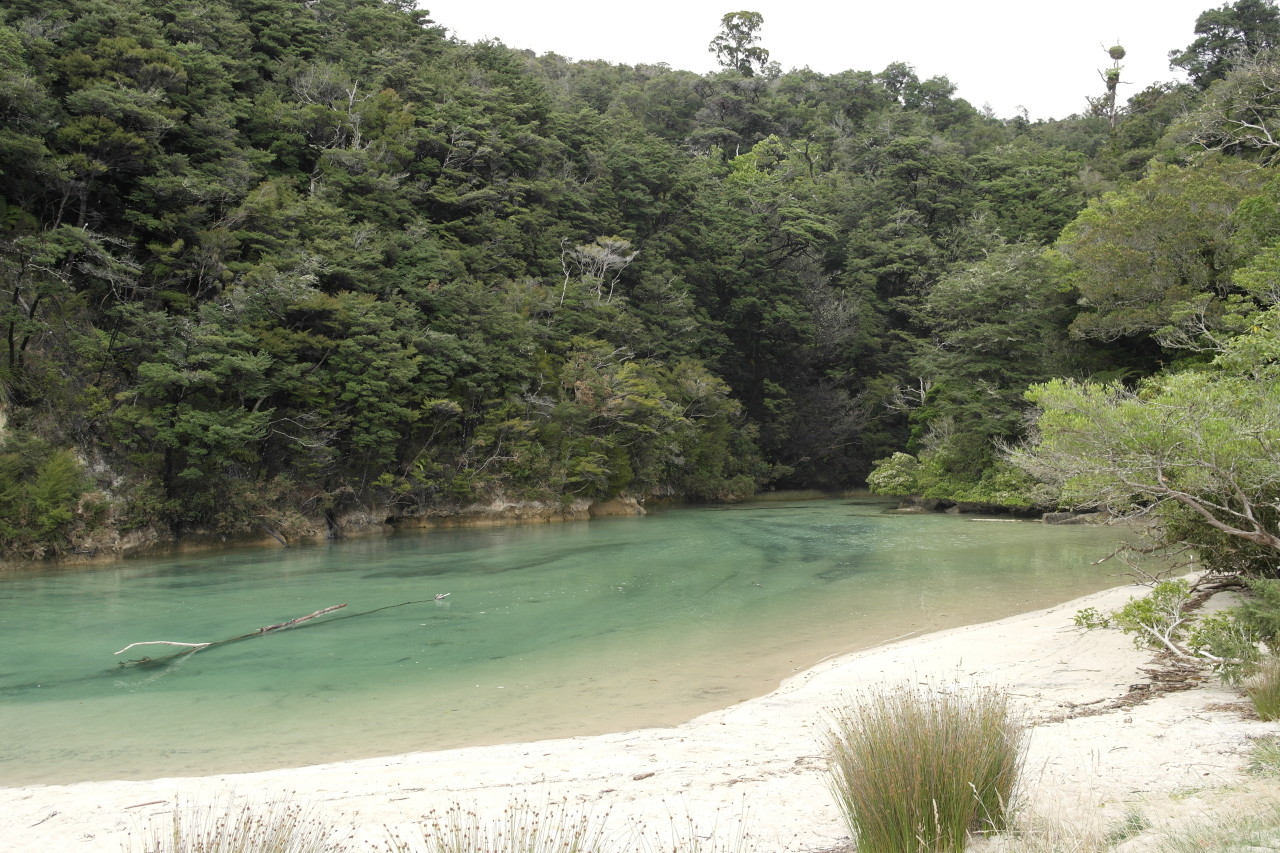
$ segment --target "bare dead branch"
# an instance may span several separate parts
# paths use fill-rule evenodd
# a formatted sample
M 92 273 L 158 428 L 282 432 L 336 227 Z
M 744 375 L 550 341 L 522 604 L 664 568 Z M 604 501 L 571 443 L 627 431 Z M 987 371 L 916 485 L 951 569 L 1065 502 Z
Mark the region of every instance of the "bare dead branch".
M 193 650 L 199 650 L 207 647 L 212 644 L 208 642 L 200 643 L 188 643 L 172 641 L 145 641 L 132 643 L 113 654 L 118 655 L 128 650 L 137 646 L 150 645 L 166 645 L 191 648 Z

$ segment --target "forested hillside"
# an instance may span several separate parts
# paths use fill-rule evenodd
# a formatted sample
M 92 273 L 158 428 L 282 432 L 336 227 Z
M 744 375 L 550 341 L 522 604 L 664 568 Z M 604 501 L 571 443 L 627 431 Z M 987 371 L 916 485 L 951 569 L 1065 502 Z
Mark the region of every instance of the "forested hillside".
M 737 499 L 768 487 L 877 487 L 952 499 L 1055 505 L 1060 496 L 998 450 L 1027 435 L 1030 384 L 1066 379 L 1135 382 L 1169 368 L 1203 368 L 1276 301 L 1280 190 L 1272 175 L 1280 63 L 1270 54 L 1280 17 L 1270 0 L 1242 0 L 1201 16 L 1193 44 L 1169 48 L 1192 82 L 1155 87 L 1117 104 L 1114 84 L 1081 94 L 1081 115 L 1045 123 L 985 114 L 957 97 L 946 78 L 919 79 L 908 65 L 830 75 L 780 68 L 750 48 L 758 19 L 726 15 L 720 74 L 580 61 L 456 41 L 405 0 L 9 0 L 0 12 L 0 378 L 5 425 L 0 453 L 0 541 L 10 557 L 59 553 L 130 530 L 292 535 L 361 518 L 383 521 L 494 500 Z

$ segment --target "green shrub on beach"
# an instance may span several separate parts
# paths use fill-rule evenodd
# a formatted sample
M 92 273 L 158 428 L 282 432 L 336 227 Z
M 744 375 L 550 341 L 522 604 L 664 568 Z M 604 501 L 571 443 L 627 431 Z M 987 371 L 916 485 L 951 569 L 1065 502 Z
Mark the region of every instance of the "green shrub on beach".
M 1244 595 L 1239 605 L 1206 615 L 1196 614 L 1192 604 L 1192 585 L 1185 579 L 1159 581 L 1145 597 L 1131 599 L 1126 605 L 1106 615 L 1091 607 L 1077 611 L 1073 620 L 1078 627 L 1089 629 L 1115 626 L 1134 636 L 1137 646 L 1168 651 L 1183 659 L 1195 660 L 1211 665 L 1226 684 L 1242 685 L 1260 717 L 1266 721 L 1280 718 L 1280 580 L 1252 578 L 1244 581 Z
M 1007 827 L 1014 789 L 1024 756 L 1025 722 L 1013 711 L 1005 694 L 990 688 L 958 690 L 931 685 L 925 688 L 906 686 L 879 690 L 834 713 L 828 739 L 834 795 L 861 853 L 915 853 L 963 850 L 970 831 L 999 831 Z

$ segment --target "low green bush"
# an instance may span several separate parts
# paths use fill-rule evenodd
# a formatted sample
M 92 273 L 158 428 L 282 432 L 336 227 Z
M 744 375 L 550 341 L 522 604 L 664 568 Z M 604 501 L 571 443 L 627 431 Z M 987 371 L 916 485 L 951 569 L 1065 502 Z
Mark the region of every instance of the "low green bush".
M 963 850 L 969 832 L 1004 830 L 1009 820 L 1014 789 L 1023 762 L 1025 725 L 1002 692 L 984 687 L 962 691 L 931 685 L 924 688 L 905 686 L 876 691 L 833 713 L 828 739 L 833 791 L 848 827 L 857 840 L 860 853 L 916 853 Z
M 91 525 L 99 508 L 81 500 L 92 484 L 82 465 L 70 451 L 56 449 L 41 439 L 14 432 L 7 435 L 0 444 L 0 556 L 24 559 L 40 558 L 70 547 L 75 534 Z
M 896 452 L 890 456 L 873 462 L 873 469 L 867 478 L 867 486 L 872 493 L 881 495 L 904 496 L 919 493 L 921 489 L 918 478 L 919 472 L 919 463 L 915 457 L 903 452 Z
M 1274 652 L 1280 653 L 1280 579 L 1255 578 L 1247 581 L 1248 594 L 1235 609 L 1236 620 L 1258 641 L 1268 644 Z

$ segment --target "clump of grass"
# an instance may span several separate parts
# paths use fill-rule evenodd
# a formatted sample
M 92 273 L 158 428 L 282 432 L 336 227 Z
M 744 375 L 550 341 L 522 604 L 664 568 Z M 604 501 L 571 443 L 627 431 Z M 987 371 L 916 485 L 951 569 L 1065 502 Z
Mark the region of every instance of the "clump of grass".
M 1151 827 L 1151 823 L 1142 812 L 1134 808 L 1129 808 L 1119 822 L 1110 828 L 1105 837 L 1105 845 L 1108 849 L 1140 834 Z
M 1270 655 L 1258 667 L 1257 671 L 1244 682 L 1244 688 L 1260 718 L 1267 721 L 1280 719 L 1280 655 Z
M 999 831 L 1007 827 L 1015 784 L 1023 761 L 1025 724 L 1002 692 L 987 688 L 945 690 L 934 684 L 923 688 L 906 686 L 885 689 L 867 695 L 834 713 L 828 736 L 833 790 L 849 830 L 857 837 L 859 853 L 914 853 L 963 850 L 970 831 Z
M 1077 814 L 1065 815 L 1021 812 L 1017 817 L 1017 826 L 1010 827 L 999 835 L 989 836 L 981 849 L 986 853 L 1108 853 L 1115 845 L 1112 840 L 1118 827 L 1106 825 L 1100 814 L 1081 815 Z
M 1280 802 L 1273 801 L 1233 815 L 1223 815 L 1168 835 L 1156 849 L 1160 853 L 1201 853 L 1205 851 L 1220 851 L 1273 850 L 1280 847 Z
M 179 801 L 167 818 L 154 819 L 143 834 L 141 850 L 145 853 L 341 853 L 348 850 L 344 834 L 317 818 L 301 805 L 285 800 L 255 805 L 246 803 L 238 806 L 229 801 L 219 805 L 185 806 Z M 130 850 L 136 849 L 131 838 Z
M 608 837 L 605 831 L 607 812 L 600 816 L 550 801 L 536 806 L 524 798 L 509 802 L 498 817 L 486 818 L 475 809 L 455 803 L 442 813 L 432 812 L 421 826 L 421 836 L 406 838 L 389 832 L 389 841 L 391 853 L 556 853 L 596 853 L 617 848 L 617 841 Z
M 1271 736 L 1256 739 L 1253 743 L 1247 767 L 1249 773 L 1256 776 L 1273 777 L 1280 778 L 1280 736 Z

